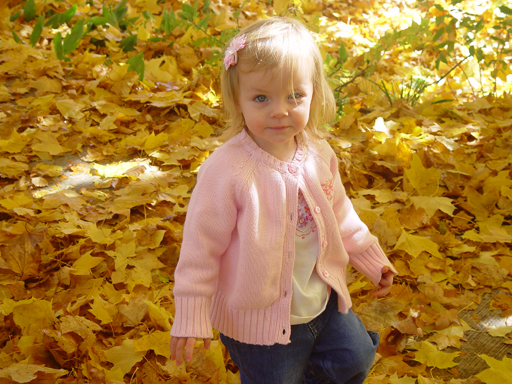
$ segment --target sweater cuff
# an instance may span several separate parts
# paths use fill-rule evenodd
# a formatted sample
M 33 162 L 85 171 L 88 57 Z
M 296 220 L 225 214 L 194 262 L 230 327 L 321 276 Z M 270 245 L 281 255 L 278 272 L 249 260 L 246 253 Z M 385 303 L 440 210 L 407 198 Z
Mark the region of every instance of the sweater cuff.
M 213 338 L 212 326 L 211 324 L 210 315 L 211 299 L 200 297 L 175 297 L 174 301 L 175 305 L 175 316 L 171 331 L 171 336 L 178 337 L 191 337 L 204 339 L 205 338 Z
M 376 243 L 357 255 L 350 256 L 350 264 L 357 270 L 370 279 L 375 286 L 378 286 L 382 277 L 381 269 L 385 266 L 389 267 L 392 272 L 396 275 L 398 275 L 397 271 L 393 266 L 378 243 Z

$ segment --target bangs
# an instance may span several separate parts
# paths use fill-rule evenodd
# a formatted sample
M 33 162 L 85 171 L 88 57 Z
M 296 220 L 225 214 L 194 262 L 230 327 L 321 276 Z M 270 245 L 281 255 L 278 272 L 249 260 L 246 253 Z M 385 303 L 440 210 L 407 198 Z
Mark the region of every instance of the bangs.
M 322 136 L 320 132 L 324 124 L 330 123 L 334 120 L 335 112 L 335 102 L 333 94 L 325 77 L 323 66 L 323 60 L 313 35 L 305 26 L 298 21 L 290 18 L 274 17 L 256 22 L 241 31 L 237 36 L 244 35 L 246 39 L 245 47 L 238 51 L 238 61 L 236 65 L 223 69 L 221 86 L 226 120 L 226 130 L 222 138 L 226 139 L 232 137 L 242 129 L 245 124 L 243 117 L 237 111 L 236 106 L 238 102 L 239 73 L 247 73 L 255 71 L 269 72 L 269 76 L 278 76 L 286 79 L 290 90 L 294 91 L 294 79 L 305 74 L 311 77 L 311 81 L 313 85 L 313 95 L 310 113 L 310 118 L 305 129 L 314 139 Z

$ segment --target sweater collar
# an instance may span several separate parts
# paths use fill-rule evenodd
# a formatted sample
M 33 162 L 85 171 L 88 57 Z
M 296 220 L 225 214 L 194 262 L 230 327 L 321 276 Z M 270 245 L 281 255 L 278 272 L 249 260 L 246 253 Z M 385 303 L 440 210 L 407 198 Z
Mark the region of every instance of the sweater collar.
M 240 141 L 251 155 L 261 160 L 280 172 L 287 173 L 291 170 L 295 170 L 295 172 L 290 172 L 295 174 L 299 167 L 301 167 L 305 159 L 305 153 L 306 153 L 304 145 L 301 140 L 297 140 L 297 148 L 293 159 L 289 162 L 285 162 L 278 159 L 262 149 L 258 146 L 246 131 L 246 129 L 242 129 L 242 131 L 237 135 Z M 304 131 L 304 140 L 307 140 L 307 136 Z

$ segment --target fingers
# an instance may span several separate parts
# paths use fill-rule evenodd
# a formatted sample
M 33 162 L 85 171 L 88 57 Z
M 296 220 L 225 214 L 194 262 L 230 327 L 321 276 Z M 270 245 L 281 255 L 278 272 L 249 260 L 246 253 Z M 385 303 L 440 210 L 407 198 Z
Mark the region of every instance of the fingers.
M 211 339 L 203 339 L 204 343 L 204 346 L 206 350 L 209 350 L 210 348 L 211 343 Z
M 381 270 L 382 275 L 381 280 L 379 283 L 379 289 L 375 292 L 374 292 L 373 296 L 377 297 L 381 297 L 386 295 L 391 291 L 391 287 L 393 283 L 394 275 L 395 275 L 388 266 L 384 266 Z
M 178 339 L 179 338 L 171 337 L 170 344 L 171 361 L 172 360 L 176 360 L 176 350 Z
M 380 289 L 379 289 L 373 293 L 373 296 L 376 297 L 382 297 L 388 294 L 391 290 L 391 286 L 387 286 L 387 287 L 380 285 L 379 286 Z
M 193 351 L 196 340 L 195 338 L 177 337 L 171 337 L 170 345 L 171 355 L 171 360 L 175 360 L 178 367 L 182 363 L 183 357 L 184 350 L 186 354 L 186 361 L 189 362 L 192 360 Z
M 192 360 L 193 353 L 194 349 L 194 346 L 196 342 L 196 338 L 187 338 L 186 341 L 186 361 L 189 362 Z

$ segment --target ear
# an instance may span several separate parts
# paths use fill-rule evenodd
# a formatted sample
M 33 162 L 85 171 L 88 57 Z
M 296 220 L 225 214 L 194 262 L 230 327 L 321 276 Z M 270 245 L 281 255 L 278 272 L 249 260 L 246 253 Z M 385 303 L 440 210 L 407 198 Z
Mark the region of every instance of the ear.
M 235 103 L 236 109 L 238 113 L 242 114 L 242 110 L 238 101 L 235 101 Z

